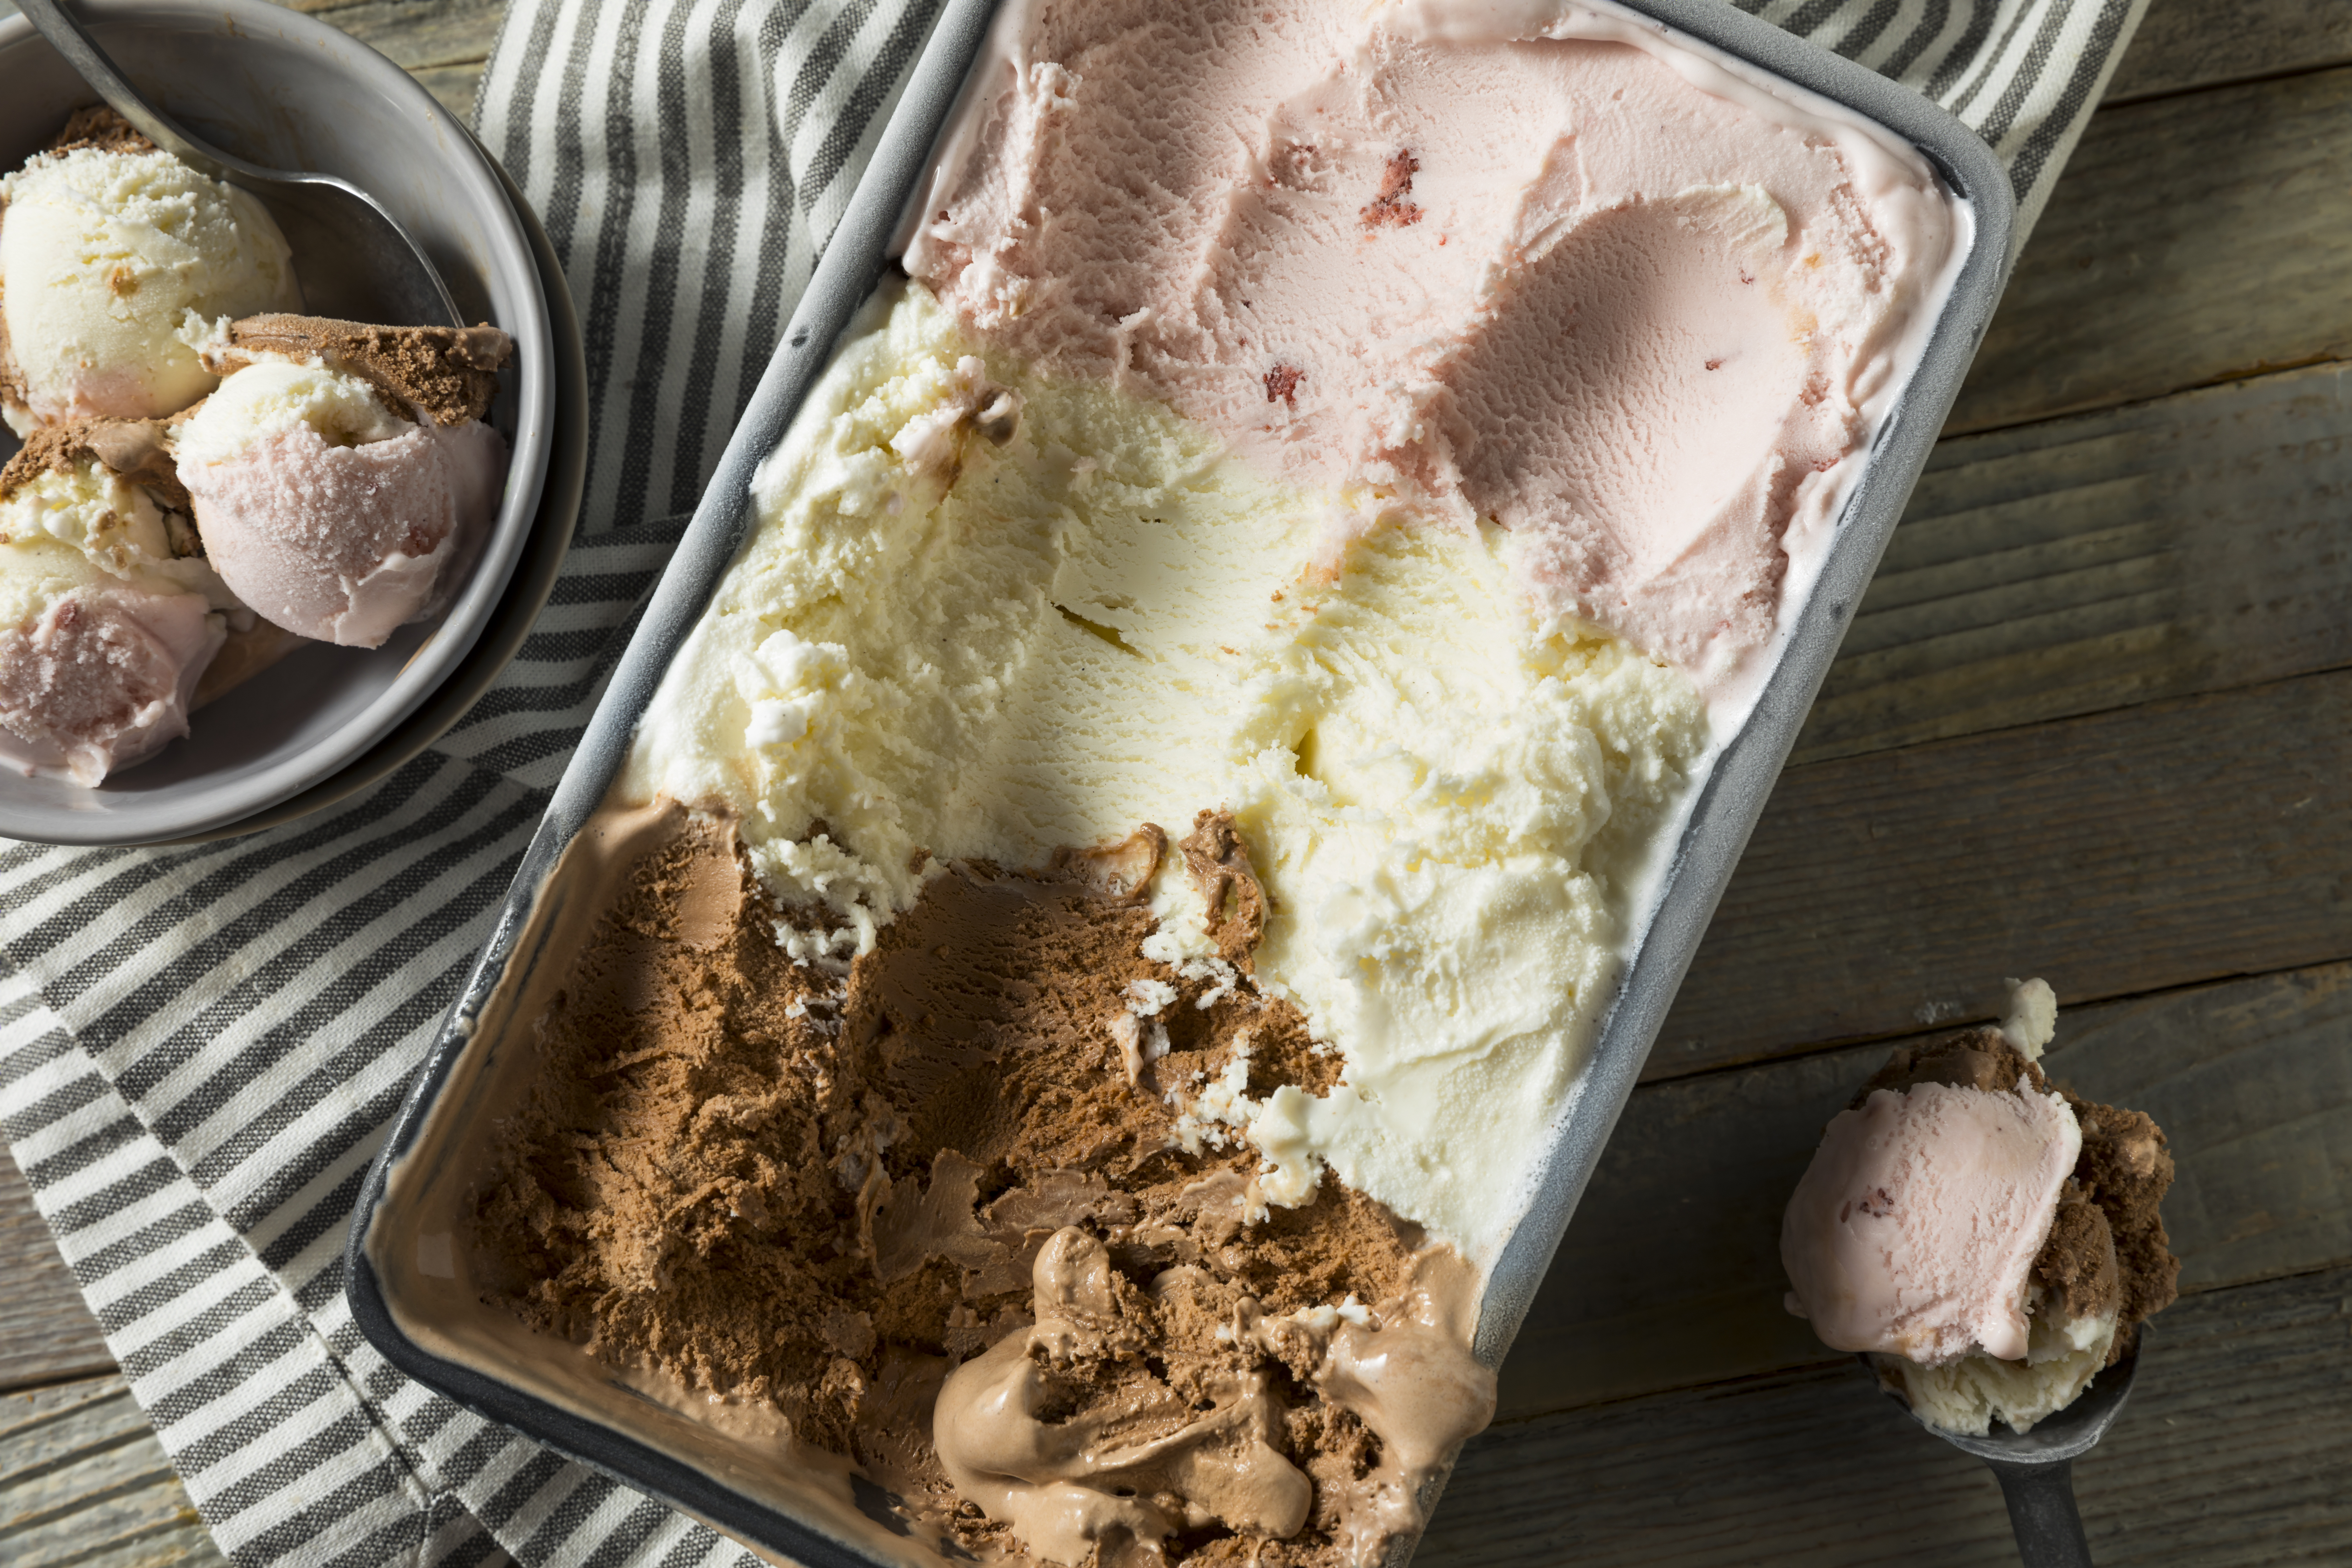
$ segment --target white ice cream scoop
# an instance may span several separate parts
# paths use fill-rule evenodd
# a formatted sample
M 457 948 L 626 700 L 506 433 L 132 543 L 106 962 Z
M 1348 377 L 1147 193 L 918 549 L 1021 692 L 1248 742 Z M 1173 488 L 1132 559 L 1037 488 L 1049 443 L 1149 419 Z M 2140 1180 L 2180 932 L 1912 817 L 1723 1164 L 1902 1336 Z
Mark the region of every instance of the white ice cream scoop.
M 0 250 L 8 357 L 16 372 L 0 392 L 7 420 L 21 435 L 76 418 L 147 419 L 169 416 L 205 395 L 215 381 L 199 359 L 200 345 L 226 319 L 293 306 L 300 299 L 288 245 L 260 202 L 155 150 L 80 139 L 80 126 L 68 126 L 79 143 L 37 156 L 0 184 L 7 202 Z
M 195 138 L 154 109 L 127 80 L 59 0 L 23 0 L 16 7 L 110 107 L 159 148 L 203 174 L 258 195 L 267 203 L 299 258 L 309 308 L 322 314 L 456 326 L 463 321 L 437 269 L 389 211 L 360 187 L 330 175 L 273 169 L 247 163 Z
M 1918 1415 L 1900 1390 L 1881 1385 L 1922 1426 L 1956 1447 L 1986 1462 L 2000 1481 L 2024 1568 L 2093 1568 L 2073 1489 L 2071 1465 L 2097 1443 L 2116 1419 L 2135 1381 L 2139 1348 L 2137 1341 L 2131 1352 L 2098 1373 L 2091 1386 L 2074 1402 L 2021 1434 L 1997 1426 L 1986 1436 L 1955 1433 Z M 1880 1375 L 1866 1354 L 1860 1359 L 1876 1380 Z

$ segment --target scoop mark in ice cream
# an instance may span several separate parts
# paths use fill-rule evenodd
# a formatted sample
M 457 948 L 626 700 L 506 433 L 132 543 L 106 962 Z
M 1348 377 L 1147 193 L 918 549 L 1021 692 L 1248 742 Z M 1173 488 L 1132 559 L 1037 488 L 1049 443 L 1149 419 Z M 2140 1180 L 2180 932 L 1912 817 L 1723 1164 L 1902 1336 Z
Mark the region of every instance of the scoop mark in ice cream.
M 709 1393 L 775 1403 L 803 1438 L 852 1458 L 892 1492 L 912 1524 L 973 1551 L 1026 1550 L 1062 1563 L 1182 1557 L 1229 1536 L 1276 1564 L 1360 1563 L 1416 1521 L 1420 1488 L 1492 1411 L 1493 1376 L 1467 1353 L 1475 1280 L 1457 1255 L 1335 1181 L 1293 1209 L 1254 1199 L 1260 1157 L 1242 1142 L 1190 1154 L 1174 1146 L 1172 1098 L 1230 1063 L 1235 1035 L 1252 1037 L 1242 1075 L 1256 1092 L 1332 1080 L 1295 1009 L 1240 984 L 1189 977 L 1139 952 L 1156 921 L 1141 896 L 1167 837 L 1150 826 L 1117 845 L 1070 850 L 1040 873 L 951 865 L 838 981 L 787 958 L 772 934 L 780 911 L 740 859 L 730 823 L 667 804 L 627 816 L 620 839 L 651 847 L 610 868 L 607 913 L 537 1031 L 546 1069 L 511 1119 L 476 1212 L 475 1238 L 494 1300 L 613 1363 L 649 1364 Z M 1105 1019 L 1130 1016 L 1139 983 L 1164 987 L 1152 1014 L 1169 1043 L 1131 1084 Z

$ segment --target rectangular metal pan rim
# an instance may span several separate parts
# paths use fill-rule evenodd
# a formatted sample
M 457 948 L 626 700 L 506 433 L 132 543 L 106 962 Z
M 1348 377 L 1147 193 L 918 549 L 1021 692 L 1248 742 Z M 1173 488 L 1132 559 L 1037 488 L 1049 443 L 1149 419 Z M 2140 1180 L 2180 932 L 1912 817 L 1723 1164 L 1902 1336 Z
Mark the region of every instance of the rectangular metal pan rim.
M 871 162 L 725 452 L 524 858 L 487 945 L 419 1075 L 362 1189 L 345 1254 L 347 1293 L 362 1332 L 401 1371 L 470 1408 L 730 1532 L 815 1568 L 870 1568 L 876 1559 L 803 1521 L 767 1506 L 629 1436 L 425 1350 L 395 1322 L 367 1241 L 393 1163 L 409 1150 L 511 963 L 555 862 L 602 801 L 662 677 L 752 527 L 751 471 L 778 443 L 886 265 L 891 240 L 986 37 L 997 0 L 948 0 L 879 140 Z M 1877 431 L 1868 469 L 1851 494 L 1822 571 L 1745 725 L 1724 749 L 1695 803 L 1648 929 L 1622 981 L 1542 1173 L 1536 1200 L 1493 1268 L 1477 1339 L 1481 1359 L 1499 1363 L 1542 1278 L 1932 446 L 1987 326 L 2008 271 L 2014 205 L 2008 176 L 1987 145 L 1945 110 L 1875 74 L 1717 0 L 1624 0 L 1610 7 L 1731 57 L 1864 116 L 1919 150 L 1974 213 L 1974 241 L 1908 388 Z

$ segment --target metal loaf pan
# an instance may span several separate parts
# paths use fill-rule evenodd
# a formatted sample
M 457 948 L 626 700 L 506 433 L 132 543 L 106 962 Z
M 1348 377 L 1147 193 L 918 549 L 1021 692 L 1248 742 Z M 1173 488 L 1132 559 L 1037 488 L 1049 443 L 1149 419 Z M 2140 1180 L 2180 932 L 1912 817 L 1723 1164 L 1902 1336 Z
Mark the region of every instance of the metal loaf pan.
M 362 1189 L 346 1253 L 348 1295 L 361 1331 L 401 1371 L 473 1409 L 763 1549 L 818 1568 L 940 1563 L 940 1557 L 909 1541 L 877 1488 L 741 1441 L 715 1461 L 680 1415 L 613 1381 L 593 1399 L 548 1388 L 511 1355 L 453 1353 L 413 1310 L 429 1285 L 418 1246 L 391 1247 L 438 1156 L 496 1112 L 480 1090 L 490 1065 L 531 1055 L 530 1021 L 514 1000 L 534 974 L 570 957 L 559 860 L 604 797 L 665 672 L 755 523 L 749 486 L 754 468 L 779 443 L 845 328 L 882 274 L 894 235 L 984 41 L 996 0 L 947 0 L 867 169 L 545 815 L 483 952 Z M 1908 386 L 1879 428 L 1864 474 L 1849 495 L 1825 561 L 1744 726 L 1725 746 L 1694 804 L 1644 931 L 1535 1185 L 1535 1201 L 1493 1268 L 1477 1335 L 1478 1355 L 1496 1366 L 1515 1336 L 1932 446 L 1990 317 L 2008 270 L 2014 205 L 2006 174 L 1985 144 L 1946 111 L 1881 77 L 1715 0 L 1604 0 L 1601 5 L 1842 106 L 1922 152 L 1974 216 L 1971 245 Z

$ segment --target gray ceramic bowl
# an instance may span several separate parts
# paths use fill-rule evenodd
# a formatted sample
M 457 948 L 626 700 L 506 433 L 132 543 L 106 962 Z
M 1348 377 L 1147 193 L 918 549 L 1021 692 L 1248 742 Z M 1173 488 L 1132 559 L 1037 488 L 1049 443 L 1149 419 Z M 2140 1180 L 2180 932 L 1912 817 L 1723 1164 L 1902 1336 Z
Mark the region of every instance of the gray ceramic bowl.
M 399 67 L 335 29 L 263 0 L 81 0 L 79 15 L 132 81 L 197 134 L 263 164 L 320 170 L 349 178 L 383 201 L 428 250 L 468 320 L 488 320 L 516 336 L 519 355 L 491 416 L 513 452 L 506 490 L 493 533 L 469 580 L 442 617 L 404 627 L 375 651 L 309 646 L 197 712 L 191 735 L 94 789 L 0 772 L 0 837 L 72 844 L 143 844 L 200 836 L 257 816 L 326 784 L 400 729 L 462 665 L 500 604 L 539 514 L 557 416 L 549 304 L 529 237 L 494 167 L 446 110 Z M 49 139 L 69 110 L 96 98 L 19 16 L 0 21 L 0 167 L 12 168 Z

